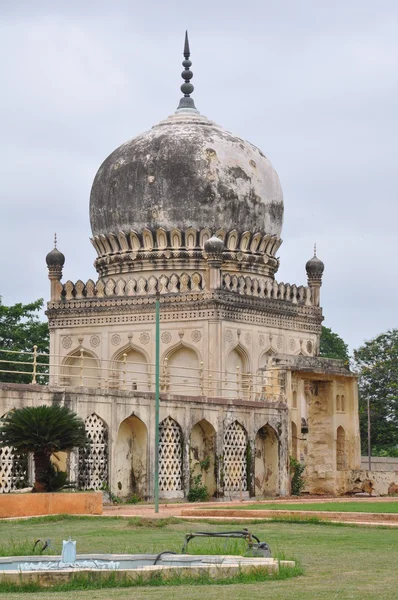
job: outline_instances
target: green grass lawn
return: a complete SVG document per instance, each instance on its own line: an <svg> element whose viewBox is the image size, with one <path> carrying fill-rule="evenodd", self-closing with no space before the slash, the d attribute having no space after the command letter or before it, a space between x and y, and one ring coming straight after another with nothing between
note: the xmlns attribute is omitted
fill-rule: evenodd
<svg viewBox="0 0 398 600"><path fill-rule="evenodd" d="M273 504L263 503L249 504L230 507L234 510L277 510L316 511L339 512L353 512L376 513L398 513L398 501L386 502L381 502L360 501L356 502L305 503L277 503ZM207 507L212 510L227 510L229 506L218 506L216 507Z"/></svg>
<svg viewBox="0 0 398 600"><path fill-rule="evenodd" d="M398 554L398 531L392 528L281 523L264 523L245 525L262 540L270 544L274 553L299 560L304 568L304 575L289 579L230 585L202 585L104 589L67 592L1 593L0 597L10 600L60 600L73 596L74 600L106 600L110 599L159 600L171 599L180 600L251 600L267 598L280 600L396 600L398 584L397 564ZM241 529L243 525L172 521L164 523L148 522L143 526L138 519L96 518L64 518L0 522L1 554L6 554L11 545L16 552L19 547L28 548L38 538L50 538L59 551L63 540L70 535L77 540L78 552L83 553L94 552L159 552L163 550L180 551L186 532L199 530L220 531ZM211 551L205 539L191 541L189 549L193 551Z"/></svg>

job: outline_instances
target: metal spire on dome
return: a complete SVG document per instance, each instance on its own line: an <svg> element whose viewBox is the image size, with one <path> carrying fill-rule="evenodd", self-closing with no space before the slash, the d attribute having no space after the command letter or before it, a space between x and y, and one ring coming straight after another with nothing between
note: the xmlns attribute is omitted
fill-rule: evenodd
<svg viewBox="0 0 398 600"><path fill-rule="evenodd" d="M314 255L316 258L316 241L314 244Z"/></svg>
<svg viewBox="0 0 398 600"><path fill-rule="evenodd" d="M190 69L192 63L190 59L190 49L189 44L188 33L186 30L185 34L184 49L183 53L184 59L182 63L184 70L181 74L181 76L184 80L184 82L180 88L184 95L180 100L179 104L178 109L192 109L196 110L195 106L194 101L190 96L194 90L194 85L189 81L193 78L193 73Z"/></svg>
<svg viewBox="0 0 398 600"><path fill-rule="evenodd" d="M54 248L57 248L57 235L58 234L54 233Z"/></svg>

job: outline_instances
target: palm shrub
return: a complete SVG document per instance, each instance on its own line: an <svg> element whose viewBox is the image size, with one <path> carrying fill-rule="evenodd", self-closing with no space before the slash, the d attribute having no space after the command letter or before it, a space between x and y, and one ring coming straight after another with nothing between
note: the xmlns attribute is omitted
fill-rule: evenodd
<svg viewBox="0 0 398 600"><path fill-rule="evenodd" d="M56 404L50 406L26 407L13 410L1 419L0 434L0 447L10 446L16 454L33 454L35 470L35 483L32 491L50 491L48 474L51 473L51 454L62 451L69 451L76 447L84 447L88 442L83 421L73 412L64 406Z"/></svg>

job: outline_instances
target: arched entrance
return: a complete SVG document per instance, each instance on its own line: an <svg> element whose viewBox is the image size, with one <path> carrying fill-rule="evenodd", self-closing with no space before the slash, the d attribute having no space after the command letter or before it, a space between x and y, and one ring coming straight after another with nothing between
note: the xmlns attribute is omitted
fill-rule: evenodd
<svg viewBox="0 0 398 600"><path fill-rule="evenodd" d="M61 384L74 387L81 386L92 388L96 388L100 387L100 379L98 365L98 361L94 354L85 349L78 349L65 358L62 368Z"/></svg>
<svg viewBox="0 0 398 600"><path fill-rule="evenodd" d="M230 398L247 397L249 390L249 382L247 373L248 367L247 363L248 363L247 359L242 349L239 346L235 348L228 354L226 363L225 376L224 391L223 395Z"/></svg>
<svg viewBox="0 0 398 600"><path fill-rule="evenodd" d="M190 438L190 471L191 479L198 475L202 475L202 484L206 486L211 497L216 491L215 458L216 430L207 420L203 419L192 428Z"/></svg>
<svg viewBox="0 0 398 600"><path fill-rule="evenodd" d="M147 495L147 484L148 480L147 469L147 427L137 416L131 415L120 424L117 436L116 445L116 478L117 494L125 498L135 494L143 498Z"/></svg>
<svg viewBox="0 0 398 600"><path fill-rule="evenodd" d="M242 492L248 490L247 479L247 446L248 442L247 433L245 429L238 421L234 421L226 430L224 436L224 446L223 444L224 458L223 464L224 470L224 492Z"/></svg>
<svg viewBox="0 0 398 600"><path fill-rule="evenodd" d="M115 364L116 378L120 389L128 390L149 391L150 389L150 382L148 368L148 362L146 356L138 350L131 348L129 348L124 351L120 352L117 356Z"/></svg>
<svg viewBox="0 0 398 600"><path fill-rule="evenodd" d="M185 346L179 346L167 356L168 388L168 392L182 395L195 396L201 395L200 382L200 365L198 356L194 350Z"/></svg>
<svg viewBox="0 0 398 600"><path fill-rule="evenodd" d="M255 441L255 494L261 496L272 496L279 494L279 441L276 431L268 424L258 430Z"/></svg>

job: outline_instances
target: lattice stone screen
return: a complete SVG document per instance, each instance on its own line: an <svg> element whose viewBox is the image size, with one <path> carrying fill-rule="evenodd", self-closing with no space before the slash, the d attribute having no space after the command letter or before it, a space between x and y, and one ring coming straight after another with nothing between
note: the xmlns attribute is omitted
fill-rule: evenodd
<svg viewBox="0 0 398 600"><path fill-rule="evenodd" d="M0 450L0 493L8 493L28 486L28 460L26 455L13 455L11 447L5 447Z"/></svg>
<svg viewBox="0 0 398 600"><path fill-rule="evenodd" d="M90 489L97 490L101 488L104 483L108 484L108 432L106 424L95 414L91 414L85 420L85 427L90 444L84 449L79 450L79 474L78 481L80 489Z"/></svg>
<svg viewBox="0 0 398 600"><path fill-rule="evenodd" d="M224 490L228 492L237 491L247 491L247 467L246 463L247 441L247 435L244 427L235 421L226 430L224 436Z"/></svg>
<svg viewBox="0 0 398 600"><path fill-rule="evenodd" d="M180 427L172 418L168 417L160 423L159 428L159 489L162 491L178 491L182 489L182 436Z"/></svg>

